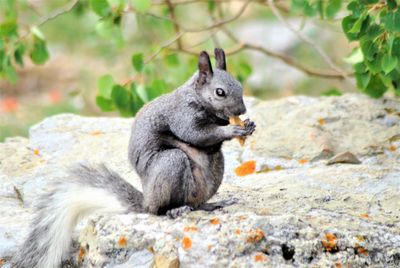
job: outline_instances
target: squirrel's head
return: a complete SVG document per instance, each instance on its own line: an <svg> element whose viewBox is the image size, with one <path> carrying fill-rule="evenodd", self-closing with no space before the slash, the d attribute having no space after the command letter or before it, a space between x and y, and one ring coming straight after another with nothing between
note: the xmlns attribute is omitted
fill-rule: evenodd
<svg viewBox="0 0 400 268"><path fill-rule="evenodd" d="M243 90L241 84L226 71L226 63L225 54L223 50L217 47L214 51L216 60L216 68L213 72L209 56L206 51L202 51L199 57L198 68L198 75L195 84L195 89L202 102L206 109L218 117L225 120L232 116L237 116L246 113L246 108L243 101Z"/></svg>

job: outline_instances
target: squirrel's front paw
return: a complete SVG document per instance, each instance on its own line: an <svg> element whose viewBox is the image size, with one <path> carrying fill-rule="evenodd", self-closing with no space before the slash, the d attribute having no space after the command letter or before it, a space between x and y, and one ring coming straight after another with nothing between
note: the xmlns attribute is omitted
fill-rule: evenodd
<svg viewBox="0 0 400 268"><path fill-rule="evenodd" d="M249 120L250 119L246 119L244 122L244 126L236 125L229 125L227 126L229 134L227 135L231 138L238 137L245 137L251 135L255 130L256 126L254 122Z"/></svg>
<svg viewBox="0 0 400 268"><path fill-rule="evenodd" d="M250 119L246 119L245 121L244 119L244 127L246 131L246 136L248 136L252 135L255 130L256 126L255 122L251 121Z"/></svg>

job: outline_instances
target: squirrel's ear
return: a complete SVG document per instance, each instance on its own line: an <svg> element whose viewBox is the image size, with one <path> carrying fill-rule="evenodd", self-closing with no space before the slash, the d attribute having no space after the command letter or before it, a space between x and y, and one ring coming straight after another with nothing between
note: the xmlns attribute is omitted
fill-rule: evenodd
<svg viewBox="0 0 400 268"><path fill-rule="evenodd" d="M226 71L226 60L224 50L220 48L215 48L214 52L216 60L216 64L217 68L222 70Z"/></svg>
<svg viewBox="0 0 400 268"><path fill-rule="evenodd" d="M213 76L213 72L209 56L206 51L202 51L200 55L198 64L199 74L197 82L201 85L205 84L208 81L206 80L210 78Z"/></svg>

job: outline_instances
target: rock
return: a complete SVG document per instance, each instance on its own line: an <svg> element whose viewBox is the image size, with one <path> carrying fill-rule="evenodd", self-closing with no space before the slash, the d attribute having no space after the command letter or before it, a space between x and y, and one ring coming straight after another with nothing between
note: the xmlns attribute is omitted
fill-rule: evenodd
<svg viewBox="0 0 400 268"><path fill-rule="evenodd" d="M354 164L360 164L361 162L355 155L350 152L347 151L347 152L340 153L334 156L328 160L327 165L331 165L339 163Z"/></svg>
<svg viewBox="0 0 400 268"><path fill-rule="evenodd" d="M399 104L395 99L374 100L362 95L346 95L339 97L292 97L275 101L259 101L247 98L249 116L259 127L243 148L234 140L224 145L226 171L223 183L212 201L239 200L235 204L213 212L195 211L173 220L166 217L143 214L108 215L94 215L80 222L74 235L74 246L67 262L75 264L79 261L82 267L222 267L280 267L284 266L321 267L341 266L363 267L367 266L396 267L400 266L400 182L399 175L400 141L392 137L400 134ZM10 138L0 145L0 263L9 260L26 236L34 205L40 194L49 192L48 183L54 179L67 179L65 169L76 162L105 163L137 188L142 189L138 177L128 163L127 149L132 119L108 118L91 118L65 114L48 118L30 129L30 138ZM358 165L325 165L328 155L350 151L363 161ZM233 170L245 161L255 160L256 167L249 176L237 177ZM391 118L385 120L389 110Z"/></svg>
<svg viewBox="0 0 400 268"><path fill-rule="evenodd" d="M162 255L158 255L156 256L155 257L155 268L179 268L180 266L179 258L177 256L172 258Z"/></svg>

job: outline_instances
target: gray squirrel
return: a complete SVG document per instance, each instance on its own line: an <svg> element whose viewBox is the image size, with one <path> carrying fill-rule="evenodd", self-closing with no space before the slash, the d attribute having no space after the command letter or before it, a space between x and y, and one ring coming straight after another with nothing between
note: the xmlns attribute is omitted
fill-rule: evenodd
<svg viewBox="0 0 400 268"><path fill-rule="evenodd" d="M212 69L209 55L204 51L199 55L198 71L183 85L171 93L161 96L144 106L137 114L133 124L129 147L129 160L141 179L143 193L103 165L96 167L80 165L71 170L68 180L56 183L53 191L41 197L28 237L11 262L11 268L47 268L60 267L63 259L69 252L71 241L71 235L78 221L83 217L95 212L106 213L127 213L132 212L162 215L166 214L173 218L194 209L212 210L221 207L224 203L206 203L217 191L222 181L224 170L224 159L221 149L222 143L235 137L247 137L255 131L255 123L247 119L242 126L229 124L229 117L245 114L246 110L243 100L241 84L226 72L225 52L217 47L214 52L216 59L216 70Z"/></svg>

